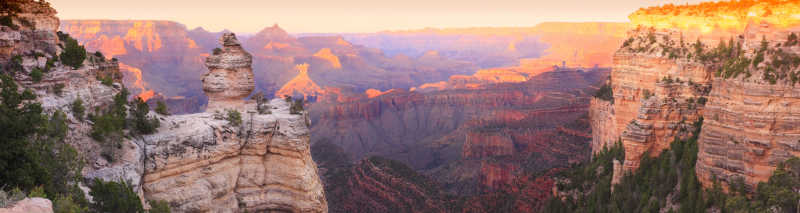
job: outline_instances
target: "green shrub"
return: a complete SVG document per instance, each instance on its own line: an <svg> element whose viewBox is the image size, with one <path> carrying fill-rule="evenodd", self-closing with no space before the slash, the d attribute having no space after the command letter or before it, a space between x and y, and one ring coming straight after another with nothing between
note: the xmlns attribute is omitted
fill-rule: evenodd
<svg viewBox="0 0 800 213"><path fill-rule="evenodd" d="M30 148L29 143L30 137L36 134L44 124L46 120L42 113L42 108L40 104L33 102L36 98L32 91L27 90L20 93L18 87L13 79L7 75L0 75L0 110L0 130L0 172L0 181L3 185L20 187L27 190L49 181L46 172L38 163L40 159L36 155Z"/></svg>
<svg viewBox="0 0 800 213"><path fill-rule="evenodd" d="M240 126L242 123L242 118L240 113L236 110L226 110L227 112L226 120L228 121L230 125L235 126Z"/></svg>
<svg viewBox="0 0 800 213"><path fill-rule="evenodd" d="M798 37L796 33L792 32L788 37L787 42L786 41L785 46L793 46L798 44Z"/></svg>
<svg viewBox="0 0 800 213"><path fill-rule="evenodd" d="M19 30L19 26L13 24L13 17L11 16L0 16L0 25L9 27L10 28L13 30Z"/></svg>
<svg viewBox="0 0 800 213"><path fill-rule="evenodd" d="M40 82L42 80L43 74L42 70L39 68L33 68L33 69L30 74L31 77L34 82Z"/></svg>
<svg viewBox="0 0 800 213"><path fill-rule="evenodd" d="M649 99L653 94L649 91L651 90L646 89L644 90L643 91L643 99Z"/></svg>
<svg viewBox="0 0 800 213"><path fill-rule="evenodd" d="M218 48L216 48L212 50L213 54L214 55L218 55L222 53L222 49Z"/></svg>
<svg viewBox="0 0 800 213"><path fill-rule="evenodd" d="M78 202L74 201L71 195L68 195L64 196L60 196L56 198L53 202L53 207L54 213L84 213L89 212L88 208L89 207L80 205Z"/></svg>
<svg viewBox="0 0 800 213"><path fill-rule="evenodd" d="M79 45L78 41L72 38L67 34L59 33L59 37L61 37L64 44L64 49L60 56L61 61L66 65L70 66L74 69L77 69L83 66L83 63L86 58L86 52L85 48L81 45Z"/></svg>
<svg viewBox="0 0 800 213"><path fill-rule="evenodd" d="M92 211L97 212L124 212L129 213L144 212L142 204L138 196L127 181L117 182L107 182L99 179L95 179L93 184L91 185L89 194L94 198L94 202L90 206Z"/></svg>
<svg viewBox="0 0 800 213"><path fill-rule="evenodd" d="M604 100L609 101L613 101L613 90L609 84L604 84L598 89L594 96L595 97Z"/></svg>
<svg viewBox="0 0 800 213"><path fill-rule="evenodd" d="M85 107L83 106L83 102L81 98L79 97L72 102L71 107L72 112L74 117L82 121L83 121L85 113Z"/></svg>
<svg viewBox="0 0 800 213"><path fill-rule="evenodd" d="M44 190L43 186L40 185L32 189L28 195L28 197L33 197L48 198L47 195Z"/></svg>
<svg viewBox="0 0 800 213"><path fill-rule="evenodd" d="M53 58L48 58L47 62L46 63L45 67L43 71L46 72L50 72L51 70L55 65L55 61L57 58L55 57Z"/></svg>
<svg viewBox="0 0 800 213"><path fill-rule="evenodd" d="M105 61L106 58L105 57L100 51L96 51L94 55L100 59L101 61Z"/></svg>
<svg viewBox="0 0 800 213"><path fill-rule="evenodd" d="M700 97L697 99L697 103L704 106L706 104L707 100L707 98L705 97Z"/></svg>
<svg viewBox="0 0 800 213"><path fill-rule="evenodd" d="M133 118L134 129L137 133L142 134L151 134L155 132L160 125L159 119L151 116L147 116L150 111L149 106L146 102L143 101L140 97L136 97L131 104L132 105L131 114Z"/></svg>
<svg viewBox="0 0 800 213"><path fill-rule="evenodd" d="M156 107L155 112L162 115L169 115L169 111L167 106L165 102L160 100L159 99L156 103L157 106Z"/></svg>
<svg viewBox="0 0 800 213"><path fill-rule="evenodd" d="M20 188L21 190L30 191L33 196L39 196L46 195L50 198L68 194L74 194L78 190L76 184L82 179L81 174L83 163L79 154L74 148L65 142L66 135L69 128L66 122L66 116L62 111L56 111L50 116L43 114L41 106L33 101L37 98L29 89L19 93L18 87L10 77L2 74L0 86L0 118L0 130L0 175L0 182L3 186Z"/></svg>
<svg viewBox="0 0 800 213"><path fill-rule="evenodd" d="M149 201L148 203L150 204L151 208L149 212L150 213L171 213L171 211L169 203L165 201L161 200L157 201Z"/></svg>
<svg viewBox="0 0 800 213"><path fill-rule="evenodd" d="M125 106L127 105L127 98L129 94L128 89L124 88L118 94L114 96L114 104L108 109L102 112L98 112L94 115L90 115L90 119L94 122L91 133L90 132L91 137L98 141L103 142L109 138L115 143L121 139L123 135L123 130L126 126L127 110ZM113 148L113 144L108 144L105 148Z"/></svg>
<svg viewBox="0 0 800 213"><path fill-rule="evenodd" d="M5 70L10 74L12 74L23 70L22 62L23 62L22 56L18 55L14 56L13 56L9 62L5 66Z"/></svg>
<svg viewBox="0 0 800 213"><path fill-rule="evenodd" d="M53 86L53 92L58 95L60 96L63 92L63 90L65 87L66 86L62 83L58 83Z"/></svg>
<svg viewBox="0 0 800 213"><path fill-rule="evenodd" d="M108 86L112 86L113 82L113 79L109 76L102 77L98 75L98 80L100 80L102 84Z"/></svg>

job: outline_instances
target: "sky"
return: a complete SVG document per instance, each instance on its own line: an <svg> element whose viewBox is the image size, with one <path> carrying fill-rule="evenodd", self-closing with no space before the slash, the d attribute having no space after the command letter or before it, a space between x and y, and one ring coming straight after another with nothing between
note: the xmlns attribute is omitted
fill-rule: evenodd
<svg viewBox="0 0 800 213"><path fill-rule="evenodd" d="M428 27L441 28L474 27L513 27L534 26L538 23L549 21L584 22L593 21L626 22L629 14L642 7L655 6L668 3L679 4L694 4L704 0L396 0L392 1L376 0L205 0L137 0L133 1L113 0L47 0L59 12L58 17L62 19L162 20L178 21L191 29L199 26L211 31L219 31L225 29L240 33L254 33L266 27L278 24L290 33L348 33L419 29Z"/></svg>

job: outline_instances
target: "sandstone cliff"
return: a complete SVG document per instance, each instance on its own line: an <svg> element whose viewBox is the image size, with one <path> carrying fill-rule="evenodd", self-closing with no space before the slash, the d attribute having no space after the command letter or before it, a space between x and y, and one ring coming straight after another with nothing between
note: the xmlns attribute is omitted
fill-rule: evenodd
<svg viewBox="0 0 800 213"><path fill-rule="evenodd" d="M601 129L593 131L595 152L605 146L617 137L621 138L625 151L624 170L638 169L639 161L645 153L655 156L668 147L674 138L686 138L692 127L690 124L704 117L704 124L700 134L698 159L696 167L698 178L708 188L715 177L727 183L742 178L752 190L758 182L767 180L777 164L793 156L799 156L795 117L794 95L797 77L794 73L800 65L796 36L792 40L792 33L800 33L799 20L795 15L800 7L796 1L736 1L683 6L668 6L643 9L631 15L631 21L641 26L629 33L629 38L615 54L610 83L613 93L613 101L594 100L591 107L592 127ZM719 19L708 17L728 17Z"/></svg>
<svg viewBox="0 0 800 213"><path fill-rule="evenodd" d="M166 117L159 133L146 136L141 139L146 145L145 160L145 173L143 177L143 187L146 198L169 201L173 207L173 211L184 212L239 212L246 211L327 212L327 205L315 162L311 159L307 121L303 115L290 115L288 103L278 98L269 102L272 114L250 113L243 115L242 124L238 126L233 125L210 112ZM254 105L250 104L248 110L255 111Z"/></svg>

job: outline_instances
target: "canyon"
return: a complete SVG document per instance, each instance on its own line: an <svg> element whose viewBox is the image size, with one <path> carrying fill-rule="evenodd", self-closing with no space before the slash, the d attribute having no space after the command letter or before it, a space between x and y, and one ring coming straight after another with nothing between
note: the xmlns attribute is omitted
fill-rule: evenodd
<svg viewBox="0 0 800 213"><path fill-rule="evenodd" d="M140 199L165 201L177 212L538 212L555 196L564 199L586 192L558 191L570 182L561 172L578 167L620 143L624 158L585 173L612 173L610 190L680 141L697 140L697 160L691 166L700 185L711 190L719 181L727 191L741 181L750 194L789 158L800 157L800 115L795 108L800 99L800 90L794 88L800 78L800 3L780 0L719 2L680 6L670 5L640 9L629 16L631 23L582 23L546 22L532 27L460 28L333 34L290 34L276 24L251 35L191 29L177 22L149 20L58 20L49 4L30 0L13 0L25 2L18 29L0 26L0 64L19 66L13 80L36 94L46 113L65 112L70 127L65 141L77 149L88 166L81 170L83 191L94 178L109 181L127 180ZM70 111L78 99L96 114L113 106L115 95L128 90L150 105L165 101L170 113L145 112L160 124L153 133L139 134L127 129L114 147L90 136L96 123ZM65 51L64 42L73 37L89 51L81 66L69 67L66 61L51 61ZM33 78L34 71L48 66L40 81Z"/></svg>
<svg viewBox="0 0 800 213"><path fill-rule="evenodd" d="M375 211L390 209L487 212L502 211L498 206L513 207L534 211L542 206L554 182L548 177L539 177L535 174L587 160L589 156L591 133L586 115L591 95L608 76L612 53L621 43L629 25L622 23L544 23L532 28L511 28L471 30L457 29L428 32L390 32L371 34L327 34L291 35L276 25L242 38L241 48L252 56L230 61L251 61L255 91L269 98L291 96L309 101L310 141L312 155L317 149L340 150L349 162L313 157L319 166L331 212L359 212L364 205L374 206ZM167 102L172 114L200 112L190 119L208 121L209 113L243 103L231 104L237 95L215 92L218 88L230 88L222 76L214 73L241 73L240 69L215 66L212 61L226 60L230 48L224 47L212 54L207 53L226 32L213 33L200 29L189 30L176 22L154 21L71 20L62 24L61 29L72 34L90 50L98 50L118 59L125 76L123 83L142 99ZM174 200L181 211L229 206L232 198L248 197L230 192L210 200L195 195L199 193L233 189L238 192L242 186L226 183L224 187L201 187L201 191L185 189L188 195L175 196L158 188L152 198ZM236 167L226 161L201 163L232 178L249 167ZM185 180L216 183L214 178L198 174L199 179ZM199 168L179 160L174 162L176 167ZM372 47L374 40L383 40L387 46ZM188 118L178 118L162 118L172 122L184 122ZM203 57L210 70L217 70L204 75ZM187 131L184 123L173 128L177 131ZM404 51L392 49L399 46L412 46ZM438 46L427 46L426 41L442 43ZM210 129L232 127L219 127L209 120ZM331 148L316 148L320 144L329 144Z"/></svg>
<svg viewBox="0 0 800 213"><path fill-rule="evenodd" d="M392 205L415 206L399 198L425 203L442 212L467 211L487 212L498 211L500 206L525 206L526 211L536 211L548 196L553 183L549 178L532 175L587 160L589 156L591 135L586 115L591 95L599 84L607 79L609 68L576 69L546 72L533 77L524 82L487 84L474 88L445 89L425 92L395 90L370 98L364 98L344 103L333 104L322 102L313 103L310 112L312 123L312 150L320 163L324 182L335 182L326 186L326 191L339 197L362 197L371 206L399 207ZM331 211L339 212L359 211L351 199L331 200ZM339 162L342 157L320 158L316 156L344 156L348 159L359 159L355 163ZM373 155L391 163L375 164ZM387 170L402 170L402 174L381 172ZM414 187L410 195L404 187L409 184ZM397 189L386 185L404 186ZM385 168L388 164L395 169Z"/></svg>
<svg viewBox="0 0 800 213"><path fill-rule="evenodd" d="M797 2L783 1L743 1L739 2L720 2L681 6L669 5L642 9L630 15L631 22L639 27L627 33L629 38L615 54L609 85L613 92L613 98L605 100L593 99L590 106L592 128L607 128L593 132L593 153L620 140L625 150L624 171L636 170L644 155L657 156L676 139L687 139L693 130L692 123L702 120L703 125L698 140L699 149L696 171L699 180L706 187L711 187L717 179L726 185L741 180L752 192L758 183L766 181L778 164L799 155L794 108L796 81L777 72L794 72L798 67L797 61L783 62L797 57L798 49L790 40L792 33L798 33L798 19L796 15L800 8ZM733 62L741 64L736 67L729 66Z"/></svg>

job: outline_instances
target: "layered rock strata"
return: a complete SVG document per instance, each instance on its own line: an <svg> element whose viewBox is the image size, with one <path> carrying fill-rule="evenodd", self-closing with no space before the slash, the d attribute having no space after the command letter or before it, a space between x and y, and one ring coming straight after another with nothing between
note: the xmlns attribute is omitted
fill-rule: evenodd
<svg viewBox="0 0 800 213"><path fill-rule="evenodd" d="M211 112L165 117L159 133L142 137L142 141L146 144L145 163L145 174L143 178L143 188L147 199L168 201L176 212L273 212L327 212L327 205L316 165L310 155L308 122L304 115L294 115L289 113L290 104L281 99L275 99L268 103L272 108L272 114L250 113L243 115L243 124L235 126ZM254 105L249 104L250 110L255 111Z"/></svg>
<svg viewBox="0 0 800 213"><path fill-rule="evenodd" d="M704 114L705 118L702 132L700 136L697 169L698 178L706 187L711 187L715 178L728 182L741 179L750 186L756 186L758 182L767 181L778 164L785 161L793 156L800 156L800 103L800 88L791 85L781 84L772 85L755 82L749 82L742 79L730 80L720 80L715 81L714 88L710 95L709 103Z"/></svg>
<svg viewBox="0 0 800 213"><path fill-rule="evenodd" d="M794 16L800 5L791 1L733 2L643 9L631 15L632 21L642 26L630 32L629 39L615 55L611 81L614 98L612 103L592 101L592 127L601 128L616 127L615 131L606 129L594 130L593 150L597 150L608 144L608 132L619 134L626 152L623 167L626 171L637 169L643 154L657 155L676 138L685 138L694 130L692 123L704 118L698 141L697 175L704 186L710 187L715 179L728 183L742 179L751 190L760 182L768 179L778 163L799 155L800 134L797 130L797 103L796 75L800 52L796 36L800 31L800 19ZM748 14L740 16L730 16L732 20L721 21L707 17L727 16L725 14ZM675 25L685 22L689 25Z"/></svg>
<svg viewBox="0 0 800 213"><path fill-rule="evenodd" d="M252 56L242 48L241 44L233 33L225 33L220 40L221 49L215 49L214 53L206 59L205 63L209 70L209 72L203 75L203 89L209 98L207 111L218 110L228 108L241 108L244 103L243 98L248 97L255 87L255 83L252 68Z"/></svg>
<svg viewBox="0 0 800 213"><path fill-rule="evenodd" d="M601 151L605 148L614 145L619 139L619 135L616 126L614 108L612 102L593 97L590 102L589 111L590 123L592 131L592 154L595 154Z"/></svg>

